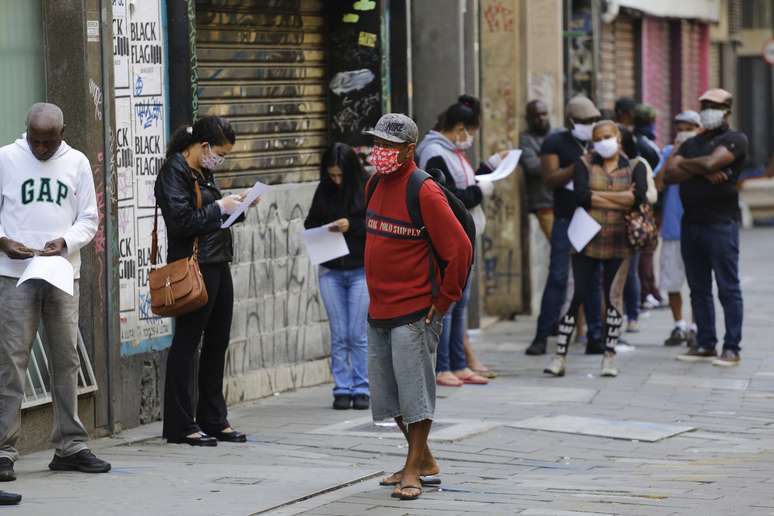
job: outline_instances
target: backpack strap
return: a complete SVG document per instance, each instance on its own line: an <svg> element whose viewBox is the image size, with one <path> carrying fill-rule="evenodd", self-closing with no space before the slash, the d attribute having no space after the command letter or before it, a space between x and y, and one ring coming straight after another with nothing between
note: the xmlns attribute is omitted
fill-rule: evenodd
<svg viewBox="0 0 774 516"><path fill-rule="evenodd" d="M419 194L422 186L425 181L433 179L431 175L420 169L416 169L409 178L406 191L406 204L410 219L412 223L416 228L420 229L423 237L428 244L429 250L428 262L429 266L428 270L432 293L433 298L437 297L440 290L436 280L436 262L435 251L423 221L421 210Z"/></svg>
<svg viewBox="0 0 774 516"><path fill-rule="evenodd" d="M373 195L379 183L380 178L378 174L374 174L368 179L366 187L366 211Z"/></svg>

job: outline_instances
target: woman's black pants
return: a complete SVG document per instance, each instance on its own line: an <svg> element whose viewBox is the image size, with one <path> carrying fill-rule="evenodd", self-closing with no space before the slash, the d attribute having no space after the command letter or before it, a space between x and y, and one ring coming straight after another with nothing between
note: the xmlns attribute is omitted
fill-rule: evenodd
<svg viewBox="0 0 774 516"><path fill-rule="evenodd" d="M226 403L223 394L223 382L226 352L229 343L233 309L233 285L228 263L200 265L208 295L208 303L198 310L176 318L174 336L167 360L164 406L163 436L168 439L178 439L199 431L210 433L219 432L228 427ZM202 344L198 375L198 403L194 411L193 399L195 356L200 343Z"/></svg>
<svg viewBox="0 0 774 516"><path fill-rule="evenodd" d="M629 258L595 259L582 254L572 255L572 263L575 288L572 303L566 314L560 319L559 330L559 336L557 340L557 354L566 355L569 342L576 327L577 315L579 307L587 296L591 288L597 288L593 281L595 268L601 263L603 268L603 288L606 306L605 321L605 351L613 355L620 336L623 319L623 291L627 276L629 262Z"/></svg>

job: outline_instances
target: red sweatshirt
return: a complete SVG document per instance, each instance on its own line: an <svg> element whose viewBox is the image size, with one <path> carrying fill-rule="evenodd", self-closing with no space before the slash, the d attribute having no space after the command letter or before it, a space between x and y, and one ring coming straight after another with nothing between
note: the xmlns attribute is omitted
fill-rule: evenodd
<svg viewBox="0 0 774 516"><path fill-rule="evenodd" d="M370 298L369 319L374 326L394 327L413 322L424 316L432 305L445 312L452 303L460 300L472 259L472 248L465 232L453 213L444 194L436 183L431 180L425 181L420 190L419 197L421 214L430 238L437 253L447 264L442 282L438 267L436 267L436 284L440 286L438 297L433 300L429 272L430 249L427 242L412 225L406 204L406 192L408 179L416 167L412 159L406 166L390 175L382 176L368 205L366 223L365 269Z"/></svg>

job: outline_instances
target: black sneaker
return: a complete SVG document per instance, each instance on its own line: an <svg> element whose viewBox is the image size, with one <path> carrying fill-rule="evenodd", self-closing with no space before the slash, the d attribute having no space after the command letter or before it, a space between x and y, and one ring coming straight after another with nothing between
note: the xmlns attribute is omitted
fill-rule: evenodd
<svg viewBox="0 0 774 516"><path fill-rule="evenodd" d="M334 395L333 409L338 410L346 410L351 408L351 403L352 399L350 395Z"/></svg>
<svg viewBox="0 0 774 516"><path fill-rule="evenodd" d="M370 407L370 399L368 395L364 394L355 394L352 399L352 408L355 410L368 410Z"/></svg>
<svg viewBox="0 0 774 516"><path fill-rule="evenodd" d="M739 365L740 361L740 356L738 352L734 350L725 349L719 358L712 361L713 365L721 367L733 367Z"/></svg>
<svg viewBox="0 0 774 516"><path fill-rule="evenodd" d="M21 495L15 493L11 493L3 491L0 491L0 505L18 505L22 499Z"/></svg>
<svg viewBox="0 0 774 516"><path fill-rule="evenodd" d="M532 342L529 347L525 350L525 354L531 356L535 356L542 355L546 354L547 344L546 339L541 339L535 338Z"/></svg>
<svg viewBox="0 0 774 516"><path fill-rule="evenodd" d="M65 457L54 455L53 459L49 466L50 469L56 471L78 471L86 473L105 473L111 470L111 464L98 458L89 449L85 449L72 455Z"/></svg>
<svg viewBox="0 0 774 516"><path fill-rule="evenodd" d="M690 349L687 353L677 356L677 360L685 362L700 362L713 361L717 357L717 353L715 349L710 349L699 347Z"/></svg>
<svg viewBox="0 0 774 516"><path fill-rule="evenodd" d="M16 477L14 469L14 463L11 459L3 457L4 458L0 458L0 482L15 481Z"/></svg>
<svg viewBox="0 0 774 516"><path fill-rule="evenodd" d="M590 355L597 355L604 354L605 350L605 345L602 341L598 340L589 340L586 346L585 354Z"/></svg>
<svg viewBox="0 0 774 516"><path fill-rule="evenodd" d="M687 345L689 349L694 349L698 347L697 335L695 331L693 330L689 330L687 331L686 340L686 345Z"/></svg>
<svg viewBox="0 0 774 516"><path fill-rule="evenodd" d="M682 328L675 327L671 333L670 337L664 341L664 345L669 347L680 346L687 342L688 337L686 331L681 329Z"/></svg>

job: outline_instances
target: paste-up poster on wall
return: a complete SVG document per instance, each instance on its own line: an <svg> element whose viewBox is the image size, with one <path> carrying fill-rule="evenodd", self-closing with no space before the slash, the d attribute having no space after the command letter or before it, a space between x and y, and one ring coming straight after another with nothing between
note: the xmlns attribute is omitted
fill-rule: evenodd
<svg viewBox="0 0 774 516"><path fill-rule="evenodd" d="M165 119L164 76L165 58L162 0L113 0L113 49L114 55L116 127L115 142L117 177L118 217L121 354L128 355L160 349L169 346L172 329L171 320L156 317L150 310L150 296L148 286L148 275L150 268L150 244L155 202L154 187L157 175L163 162L168 130ZM159 232L160 261L166 258L166 234L163 219L159 217Z"/></svg>

